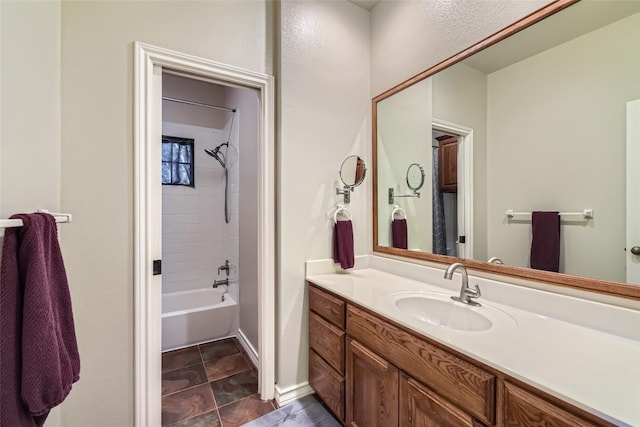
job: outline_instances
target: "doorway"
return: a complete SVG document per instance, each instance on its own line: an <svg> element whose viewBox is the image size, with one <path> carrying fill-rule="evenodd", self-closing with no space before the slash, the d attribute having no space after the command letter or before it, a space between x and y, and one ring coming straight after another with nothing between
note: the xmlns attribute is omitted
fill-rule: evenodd
<svg viewBox="0 0 640 427"><path fill-rule="evenodd" d="M226 87L244 88L256 91L259 105L257 124L256 174L257 179L255 188L256 212L255 220L258 336L257 341L258 373L258 390L262 399L269 400L274 397L275 381L275 364L274 255L275 251L274 154L274 86L273 77L241 69L201 58L140 43L135 43L135 175L134 219L135 231L134 263L135 305L135 384L136 426L160 425L161 320L162 280L161 276L162 244L162 189L160 183L162 163L161 147L162 131L162 74L168 72Z"/></svg>
<svg viewBox="0 0 640 427"><path fill-rule="evenodd" d="M443 195L448 192L449 196L443 197L443 210L449 217L449 225L444 233L446 245L444 250L449 251L452 256L469 259L473 259L474 248L473 227L473 129L457 124L434 118L432 122L432 148L437 143L439 150L443 148L441 142L447 144L453 140L455 145L451 144L449 148L455 149L455 168L454 177L445 178ZM438 175L434 179L434 194L436 185L440 187ZM450 186L451 181L455 181L455 187ZM445 164L439 166L445 168Z"/></svg>

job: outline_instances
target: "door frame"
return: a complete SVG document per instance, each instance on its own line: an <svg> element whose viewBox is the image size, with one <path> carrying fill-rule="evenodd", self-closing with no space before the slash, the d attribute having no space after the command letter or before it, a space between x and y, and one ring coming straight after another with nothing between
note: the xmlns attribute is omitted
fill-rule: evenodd
<svg viewBox="0 0 640 427"><path fill-rule="evenodd" d="M640 217L640 196L638 193L638 176L637 167L640 156L640 99L628 101L626 105L626 222L626 282L632 284L640 285L640 257L631 253L631 248L640 245L640 225L636 219Z"/></svg>
<svg viewBox="0 0 640 427"><path fill-rule="evenodd" d="M275 161L274 77L269 75L253 72L203 58L142 43L135 41L134 46L134 218L134 340L135 426L140 427L160 425L161 405L161 290L159 276L153 276L153 260L159 258L158 247L158 194L154 190L154 182L160 179L153 164L154 144L159 145L155 137L161 121L161 89L158 84L158 69L164 68L213 81L225 86L250 88L258 91L260 106L258 154L258 246L259 392L262 399L273 399L275 392Z"/></svg>
<svg viewBox="0 0 640 427"><path fill-rule="evenodd" d="M458 235L465 235L465 244L458 244L458 258L473 259L474 236L473 231L473 139L473 129L464 126L433 118L432 121L432 130L437 130L458 135L458 176L457 182L458 194L462 193L462 197L458 197Z"/></svg>

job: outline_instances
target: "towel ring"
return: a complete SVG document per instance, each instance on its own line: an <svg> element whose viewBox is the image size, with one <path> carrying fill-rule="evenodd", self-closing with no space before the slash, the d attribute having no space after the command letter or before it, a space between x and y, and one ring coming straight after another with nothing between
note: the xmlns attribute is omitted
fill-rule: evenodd
<svg viewBox="0 0 640 427"><path fill-rule="evenodd" d="M342 205L338 205L336 210L334 214L334 223L337 223L338 219L337 218L339 213L344 212L345 212L348 214L348 218L346 219L350 220L352 219L352 215L350 211L345 207Z"/></svg>
<svg viewBox="0 0 640 427"><path fill-rule="evenodd" d="M392 221L397 218L395 218L396 213L401 213L402 215L403 216L399 219L405 219L407 218L405 210L397 205L394 205L394 207L391 213L391 221Z"/></svg>

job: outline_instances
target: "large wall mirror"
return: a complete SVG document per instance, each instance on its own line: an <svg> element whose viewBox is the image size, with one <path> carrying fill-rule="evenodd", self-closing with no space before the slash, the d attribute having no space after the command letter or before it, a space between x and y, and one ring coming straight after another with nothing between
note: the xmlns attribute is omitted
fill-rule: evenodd
<svg viewBox="0 0 640 427"><path fill-rule="evenodd" d="M430 261L450 263L462 259L467 266L485 271L620 296L640 299L640 262L640 256L630 249L640 244L640 219L640 206L640 9L639 1L562 1L555 2L492 36L373 99L374 252ZM559 272L530 269L532 211L557 211L569 214L561 217ZM393 246L393 211L402 208L407 230L406 249ZM407 168L412 164L420 164L426 175L419 197L413 197L406 180ZM503 265L486 262L493 257L499 257Z"/></svg>

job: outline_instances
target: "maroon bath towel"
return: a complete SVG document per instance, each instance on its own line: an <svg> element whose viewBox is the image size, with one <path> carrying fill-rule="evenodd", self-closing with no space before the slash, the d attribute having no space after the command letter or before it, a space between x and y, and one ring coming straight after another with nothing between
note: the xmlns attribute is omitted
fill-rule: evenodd
<svg viewBox="0 0 640 427"><path fill-rule="evenodd" d="M334 251L334 262L339 263L343 269L353 268L354 264L354 247L352 223L350 220L338 220L334 228L334 237L333 241Z"/></svg>
<svg viewBox="0 0 640 427"><path fill-rule="evenodd" d="M5 229L0 273L0 423L3 427L42 426L52 408L61 403L69 393L73 383L79 379L80 362L77 347L70 296L65 270L58 242L55 220L51 215L38 213L34 214L20 214L10 217L23 220L25 226Z"/></svg>
<svg viewBox="0 0 640 427"><path fill-rule="evenodd" d="M560 244L560 217L558 212L546 212L534 211L532 214L532 239L530 260L531 268L555 272L559 272Z"/></svg>
<svg viewBox="0 0 640 427"><path fill-rule="evenodd" d="M396 248L407 249L408 247L407 227L407 223L406 219L394 219L392 222L392 246Z"/></svg>

